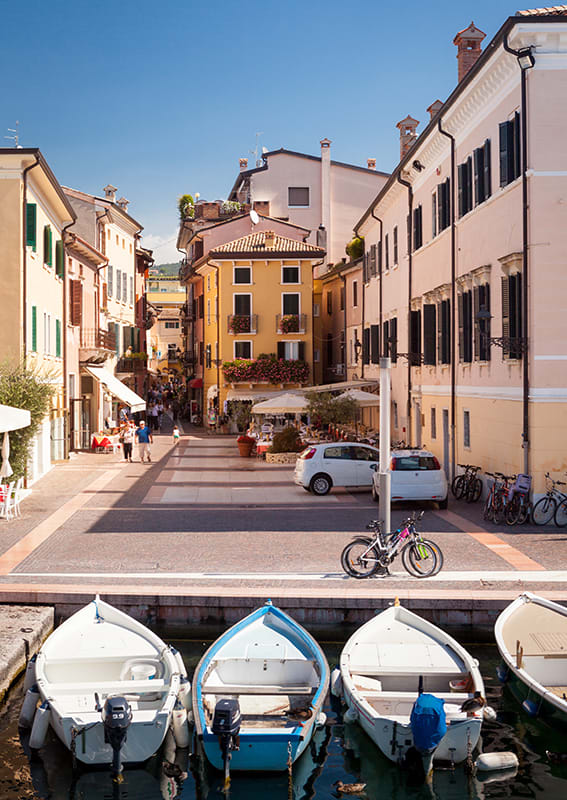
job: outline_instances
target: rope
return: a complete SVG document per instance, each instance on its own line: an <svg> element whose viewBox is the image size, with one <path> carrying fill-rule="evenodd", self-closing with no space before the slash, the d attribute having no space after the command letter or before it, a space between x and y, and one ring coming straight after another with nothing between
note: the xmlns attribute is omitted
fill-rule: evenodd
<svg viewBox="0 0 567 800"><path fill-rule="evenodd" d="M292 748L291 741L288 741L288 745L287 749L288 755L287 765L288 775L288 800L293 800L293 781L292 766L293 762L292 757Z"/></svg>

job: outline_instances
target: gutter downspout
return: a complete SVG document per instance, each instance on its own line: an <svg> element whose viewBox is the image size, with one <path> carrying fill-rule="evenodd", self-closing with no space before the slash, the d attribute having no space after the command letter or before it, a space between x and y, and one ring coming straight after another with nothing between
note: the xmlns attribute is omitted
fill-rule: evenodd
<svg viewBox="0 0 567 800"><path fill-rule="evenodd" d="M411 370L412 364L409 355L409 346L411 326L412 273L412 254L413 246L412 237L413 215L413 191L411 183L401 178L399 171L396 176L397 181L408 189L408 204L409 220L407 236L408 246L408 301L407 324L408 347L407 402L407 441L409 446L412 447L413 432L411 408L411 401L412 381Z"/></svg>
<svg viewBox="0 0 567 800"><path fill-rule="evenodd" d="M68 393L67 335L68 298L67 275L67 260L65 246L65 235L68 229L75 224L76 220L73 220L62 228L61 233L63 268L62 278L63 282L63 313L62 317L63 359L63 407L67 412L67 421L66 419L67 434L64 438L65 447L64 456L65 460L69 457L70 445L69 437L70 433L70 427L68 423L72 409L68 405L69 398Z"/></svg>
<svg viewBox="0 0 567 800"><path fill-rule="evenodd" d="M528 276L529 261L528 254L529 243L528 190L527 164L528 158L527 133L527 70L520 67L521 77L521 96L522 176L522 294L523 340L524 344L523 357L523 395L522 399L523 413L522 445L524 452L524 463L523 470L525 474L530 474L530 436L529 413L529 392L530 388L529 361L528 313L529 309ZM520 52L510 47L508 43L508 31L503 37L503 46L505 51L518 58Z"/></svg>
<svg viewBox="0 0 567 800"><path fill-rule="evenodd" d="M364 349L365 327L365 283L363 278L362 285L362 317L361 321L362 341L363 346L362 350L361 359L361 378L364 379L365 357ZM368 338L368 351L367 356L370 361L370 335ZM363 255L363 274L364 272L364 260L365 260Z"/></svg>
<svg viewBox="0 0 567 800"><path fill-rule="evenodd" d="M27 359L27 323L28 315L27 310L28 306L27 295L27 173L40 164L40 157L36 154L35 156L36 162L24 168L22 173L23 183L23 226L22 231L23 253L23 283L22 287L23 297L23 354L25 363Z"/></svg>
<svg viewBox="0 0 567 800"><path fill-rule="evenodd" d="M451 154L451 340L451 419L450 423L451 431L451 464L450 475L451 481L456 473L456 365L457 355L455 347L456 341L455 331L456 315L456 235L455 194L456 153L455 136L442 129L442 120L438 119L438 131L450 140Z"/></svg>

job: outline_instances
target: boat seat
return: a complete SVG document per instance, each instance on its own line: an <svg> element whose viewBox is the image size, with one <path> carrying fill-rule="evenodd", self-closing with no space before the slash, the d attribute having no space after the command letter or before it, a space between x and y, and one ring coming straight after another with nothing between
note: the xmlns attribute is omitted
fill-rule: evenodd
<svg viewBox="0 0 567 800"><path fill-rule="evenodd" d="M454 666L436 666L433 668L425 668L419 665L406 664L393 667L381 667L374 664L350 664L349 668L354 680L357 675L383 677L409 676L422 675L426 677L429 675L446 675L451 677L451 679L464 679L468 677L468 673L464 673L458 672Z"/></svg>
<svg viewBox="0 0 567 800"><path fill-rule="evenodd" d="M162 679L149 679L147 680L115 681L68 682L55 684L50 683L45 687L49 694L55 695L64 694L93 694L97 692L104 695L138 694L158 692L163 692L169 690L169 682L167 683Z"/></svg>
<svg viewBox="0 0 567 800"><path fill-rule="evenodd" d="M312 693L315 687L304 685L292 685L288 686L278 685L234 685L212 684L207 683L202 687L203 694L244 694L267 695L308 695Z"/></svg>
<svg viewBox="0 0 567 800"><path fill-rule="evenodd" d="M359 694L365 698L373 698L382 697L386 700L396 699L401 701L406 700L414 701L418 695L416 691L412 692L390 691L359 690ZM425 692L436 697L442 699L447 703L454 704L461 704L466 700L471 698L473 694L465 693L441 692Z"/></svg>

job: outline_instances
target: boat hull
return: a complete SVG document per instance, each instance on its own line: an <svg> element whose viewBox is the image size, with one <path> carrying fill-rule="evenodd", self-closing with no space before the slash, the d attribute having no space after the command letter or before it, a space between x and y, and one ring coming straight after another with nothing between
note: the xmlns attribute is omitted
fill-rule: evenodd
<svg viewBox="0 0 567 800"><path fill-rule="evenodd" d="M534 712L529 715L535 717L563 730L567 731L567 710L563 711L554 704L548 701L545 696L535 688L526 684L519 674L511 668L503 661L501 667L501 673L505 673L505 678L504 682L506 687L517 701L522 705L525 701L529 701Z"/></svg>
<svg viewBox="0 0 567 800"><path fill-rule="evenodd" d="M230 769L240 771L283 771L302 754L311 738L313 731L313 724L308 731L300 733L275 733L268 731L258 731L253 733L241 732L240 737L240 749L232 752L231 756ZM218 738L208 731L202 738L203 749L208 760L215 768L220 770L224 769L224 764Z"/></svg>

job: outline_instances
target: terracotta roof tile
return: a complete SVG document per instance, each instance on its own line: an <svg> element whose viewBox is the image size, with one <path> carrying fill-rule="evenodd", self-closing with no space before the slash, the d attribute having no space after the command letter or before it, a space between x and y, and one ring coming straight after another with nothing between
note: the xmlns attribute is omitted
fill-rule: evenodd
<svg viewBox="0 0 567 800"><path fill-rule="evenodd" d="M288 238L277 234L273 234L273 245L266 246L266 235L269 231L258 231L230 242L218 246L212 250L209 255L252 253L277 255L284 254L302 254L318 257L324 255L325 251L314 245Z"/></svg>
<svg viewBox="0 0 567 800"><path fill-rule="evenodd" d="M519 10L517 13L518 16L530 16L567 15L567 5L556 5L558 6L534 8L536 9Z"/></svg>

